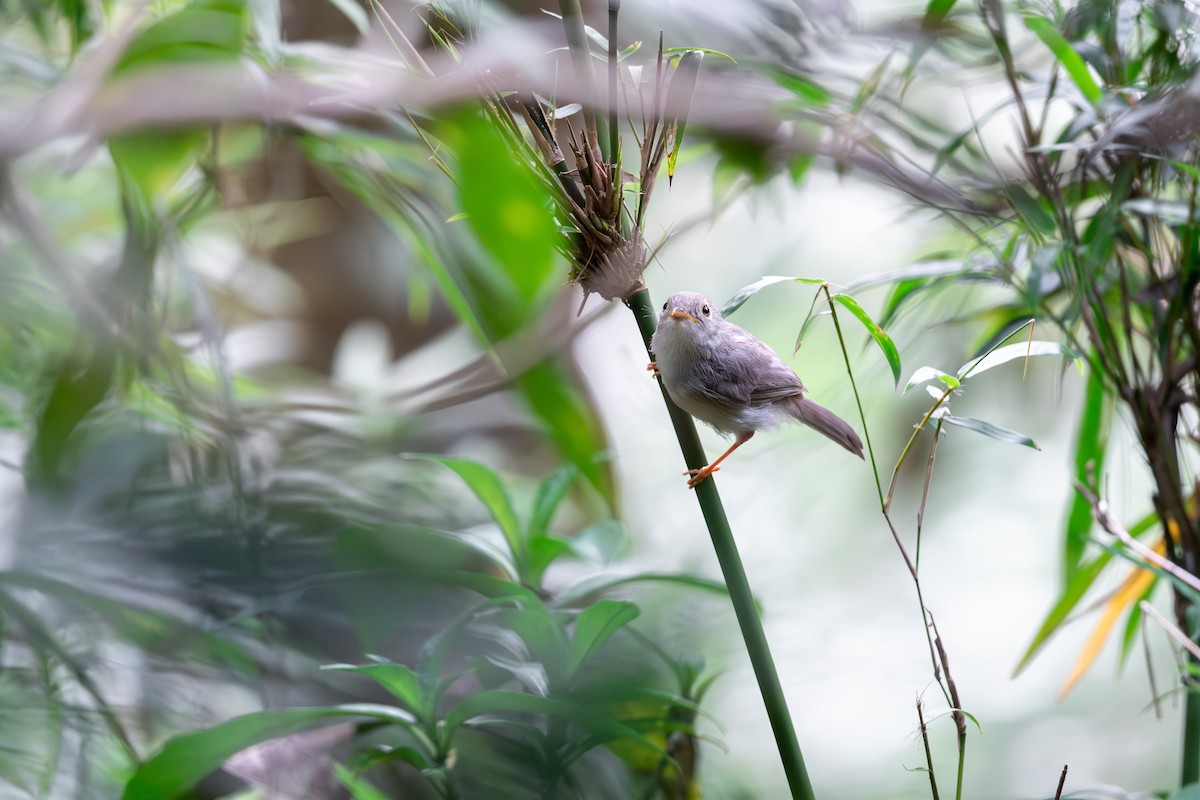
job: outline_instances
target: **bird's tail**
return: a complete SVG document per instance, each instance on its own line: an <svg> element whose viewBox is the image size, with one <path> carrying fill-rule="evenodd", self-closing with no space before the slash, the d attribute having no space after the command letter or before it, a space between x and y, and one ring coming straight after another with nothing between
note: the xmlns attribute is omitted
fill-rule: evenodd
<svg viewBox="0 0 1200 800"><path fill-rule="evenodd" d="M810 400L803 397L796 397L789 400L788 409L796 419L821 433L860 458L864 458L862 441L851 426L832 412Z"/></svg>

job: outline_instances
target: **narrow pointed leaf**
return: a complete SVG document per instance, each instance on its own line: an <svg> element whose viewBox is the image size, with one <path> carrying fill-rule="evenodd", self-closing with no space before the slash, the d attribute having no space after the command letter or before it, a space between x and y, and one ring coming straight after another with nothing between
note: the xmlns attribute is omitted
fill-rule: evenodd
<svg viewBox="0 0 1200 800"><path fill-rule="evenodd" d="M167 742L158 753L139 767L127 783L121 800L174 800L188 795L197 783L235 754L256 744L336 721L365 717L405 725L413 724L413 717L397 709L371 703L339 706L258 712L243 715L211 728L174 737Z"/></svg>
<svg viewBox="0 0 1200 800"><path fill-rule="evenodd" d="M835 294L831 299L850 311L862 324L883 353L891 369L895 384L899 384L901 372L901 361L897 348L889 336L853 298L845 294Z"/></svg>
<svg viewBox="0 0 1200 800"><path fill-rule="evenodd" d="M740 289L726 301L721 310L722 316L729 316L739 309L747 300L756 294L762 289L775 284L787 282L792 282L810 285L823 285L825 281L819 278L800 278L788 276L767 276Z"/></svg>
<svg viewBox="0 0 1200 800"><path fill-rule="evenodd" d="M700 66L704 53L699 50L689 50L682 55L671 81L666 100L666 118L673 120L673 124L667 127L674 130L673 141L668 143L667 169L669 185L673 178Z"/></svg>
<svg viewBox="0 0 1200 800"><path fill-rule="evenodd" d="M937 379L950 388L957 388L959 381L956 377L950 375L932 366L923 366L914 372L904 389L902 393L906 393L917 386L928 381Z"/></svg>
<svg viewBox="0 0 1200 800"><path fill-rule="evenodd" d="M1112 419L1112 397L1105 389L1099 375L1093 370L1089 372L1083 407L1075 442L1074 463L1075 480L1086 485L1101 485L1104 469L1107 441ZM1077 490L1073 496L1064 531L1064 580L1068 582L1081 559L1093 525L1092 504Z"/></svg>
<svg viewBox="0 0 1200 800"><path fill-rule="evenodd" d="M333 770L337 779L350 794L351 800L390 800L387 795L342 764L333 764Z"/></svg>
<svg viewBox="0 0 1200 800"><path fill-rule="evenodd" d="M559 468L545 479L539 486L534 499L528 527L528 534L531 538L547 534L554 515L574 480L579 474L579 468L572 464L568 464Z"/></svg>
<svg viewBox="0 0 1200 800"><path fill-rule="evenodd" d="M1058 61L1086 99L1094 105L1098 105L1103 98L1103 92L1095 80L1082 57L1055 27L1050 20L1030 13L1024 17L1026 26L1052 51Z"/></svg>
<svg viewBox="0 0 1200 800"><path fill-rule="evenodd" d="M379 663L366 665L334 664L324 665L320 668L324 670L360 673L370 677L402 703L404 707L418 716L422 716L428 710L418 677L413 670L405 665L396 663Z"/></svg>
<svg viewBox="0 0 1200 800"><path fill-rule="evenodd" d="M454 471L485 506L501 530L518 562L522 547L519 523L510 498L498 475L489 468L480 463L468 460L427 454L413 454L413 458L436 462Z"/></svg>
<svg viewBox="0 0 1200 800"><path fill-rule="evenodd" d="M1055 223L1052 217L1032 195L1019 184L1008 185L1008 193L1013 205L1024 220L1033 230L1043 235L1050 235L1055 229Z"/></svg>
<svg viewBox="0 0 1200 800"><path fill-rule="evenodd" d="M1012 443L1030 447L1036 450L1041 449L1032 438L1022 433L978 419L966 417L958 417L947 414L939 418L945 423L972 430L999 441Z"/></svg>
<svg viewBox="0 0 1200 800"><path fill-rule="evenodd" d="M1060 697L1065 697L1093 665L1099 653L1120 616L1146 592L1158 576L1150 570L1135 570L1106 603L1102 614L1080 655L1060 690Z"/></svg>
<svg viewBox="0 0 1200 800"><path fill-rule="evenodd" d="M963 364L958 370L957 377L962 380L1019 358L1052 355L1060 355L1072 359L1083 375L1083 363L1081 358L1070 348L1060 343L1039 340L1031 342L1019 342L997 348L980 357Z"/></svg>

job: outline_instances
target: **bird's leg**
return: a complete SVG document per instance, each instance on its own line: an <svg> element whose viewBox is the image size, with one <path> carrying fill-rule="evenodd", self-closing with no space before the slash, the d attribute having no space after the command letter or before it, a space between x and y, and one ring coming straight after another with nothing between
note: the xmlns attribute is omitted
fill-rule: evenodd
<svg viewBox="0 0 1200 800"><path fill-rule="evenodd" d="M681 473L690 477L687 484L689 488L694 488L713 473L720 470L719 464L735 451L739 447L751 439L755 431L740 432L735 441L720 457L710 464L702 468Z"/></svg>
<svg viewBox="0 0 1200 800"><path fill-rule="evenodd" d="M651 372L651 378L661 378L661 373L659 369L656 361L652 361L647 365L646 370Z"/></svg>

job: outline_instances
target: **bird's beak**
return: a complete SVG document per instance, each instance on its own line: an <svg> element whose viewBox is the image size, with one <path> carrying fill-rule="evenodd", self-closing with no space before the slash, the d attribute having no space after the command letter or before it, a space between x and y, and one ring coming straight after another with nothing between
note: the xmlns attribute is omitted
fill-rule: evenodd
<svg viewBox="0 0 1200 800"><path fill-rule="evenodd" d="M695 323L700 323L699 319L689 314L678 308L676 308L670 312L667 316L673 319L680 320L689 320Z"/></svg>

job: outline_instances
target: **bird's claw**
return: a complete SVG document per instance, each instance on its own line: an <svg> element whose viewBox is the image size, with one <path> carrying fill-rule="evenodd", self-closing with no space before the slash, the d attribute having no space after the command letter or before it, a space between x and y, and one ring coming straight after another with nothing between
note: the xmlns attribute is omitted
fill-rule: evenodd
<svg viewBox="0 0 1200 800"><path fill-rule="evenodd" d="M657 379L661 379L662 376L656 361L652 361L647 365L646 370L652 372L651 377Z"/></svg>
<svg viewBox="0 0 1200 800"><path fill-rule="evenodd" d="M712 474L721 469L720 466L708 466L701 468L680 473L685 476L690 476L687 484L688 488L694 488L701 483Z"/></svg>

